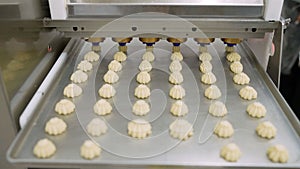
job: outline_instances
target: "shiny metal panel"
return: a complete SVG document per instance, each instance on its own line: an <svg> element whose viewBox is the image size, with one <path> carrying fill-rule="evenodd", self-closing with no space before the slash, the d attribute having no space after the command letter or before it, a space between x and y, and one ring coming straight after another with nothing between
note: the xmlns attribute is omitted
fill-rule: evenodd
<svg viewBox="0 0 300 169"><path fill-rule="evenodd" d="M136 0L70 0L69 3L80 4L92 4L96 3L103 4L109 3L118 4L136 4L149 5L153 4L160 5L166 5L171 4L178 5L183 4L188 6L191 5L216 5L234 5L239 6L237 5L254 6L259 6L263 5L263 0L212 0L163 0L142 0L144 1Z"/></svg>
<svg viewBox="0 0 300 169"><path fill-rule="evenodd" d="M263 14L263 9L264 5L263 0L228 0L218 0L214 1L208 0L198 0L194 1L188 0L175 0L177 1L165 0L161 1L155 0L147 0L142 2L137 0L125 0L127 1L117 0L110 1L104 0L72 0L67 4L68 8L68 17L74 18L91 17L119 17L129 15L134 13L147 12L157 12L166 13L182 17L219 17L224 18L228 17L253 18L262 18Z"/></svg>
<svg viewBox="0 0 300 169"><path fill-rule="evenodd" d="M197 57L198 48L196 44L190 46L182 45L182 52L185 57L183 75L186 80L183 85L186 89L187 95L186 102L192 110L198 109L198 114L194 126L195 133L193 137L170 150L159 155L148 158L137 159L133 158L125 158L114 154L106 146L111 146L124 153L128 152L137 153L148 153L138 149L148 147L153 150L160 147L164 140L176 141L170 137L167 130L169 123L175 119L169 112L171 100L168 96L168 92L170 85L167 80L168 73L160 73L160 69L167 68L172 45L165 41L161 41L155 45L154 53L157 57L153 64L156 68L151 72L152 76L151 89L159 89L165 94L168 103L163 114L158 120L153 122L153 135L165 131L167 135L163 135L160 142L155 142L156 147L145 140L141 142L130 138L128 142L122 142L118 139L114 139L113 129L117 130L122 135L126 136L126 126L128 121L120 115L132 115L129 109L115 109L111 115L103 117L110 125L108 133L99 139L104 150L99 158L92 160L84 160L80 157L79 148L83 141L88 138L80 124L84 127L91 118L96 117L91 108L95 101L93 98L99 99L97 92L103 81L101 77L107 70L107 65L117 50L117 45L112 46L108 53L101 53L104 57L101 63L94 64L95 70L89 73L89 82L80 85L84 90L84 94L74 100L77 106L76 113L68 116L61 116L68 124L67 133L55 137L47 136L43 131L45 123L48 119L56 115L53 109L56 102L63 97L62 93L64 86L70 83L69 77L77 64L90 49L90 45L86 44L77 52L70 53L60 75L51 84L44 97L36 103L34 114L28 124L21 132L10 148L7 156L12 163L33 167L68 167L79 168L108 167L131 167L145 168L163 166L163 167L206 168L240 167L249 168L298 168L300 164L299 153L300 146L299 141L300 134L299 121L290 119L292 113L287 108L281 109L282 104L286 106L282 98L277 97L278 93L264 72L253 58L242 46L238 46L238 51L241 55L245 73L251 78L251 84L259 93L258 100L264 104L268 110L267 115L263 120L269 120L277 126L278 132L276 138L269 141L258 137L255 133L255 128L260 121L250 118L245 111L247 105L251 102L242 100L237 93L242 86L233 84L232 79L233 74L229 71L229 64L225 58L224 44L219 40L209 47L209 51L213 56L214 72L218 79L217 85L221 88L223 95L222 100L226 102L229 113L225 118L233 123L235 130L234 136L229 139L220 139L212 134L214 126L219 119L208 115L207 110L211 101L203 97L203 92L208 86L201 83L199 79L201 75L198 70L199 64ZM131 75L139 70L134 69L141 61L140 56L145 50L141 43L134 39L128 47L129 56L120 75L120 81L116 84L117 96L112 101L122 107L126 102L122 97L128 97L130 101L134 100L133 92L136 82ZM48 137L56 143L58 150L53 158L47 159L36 159L32 153L32 148L37 139ZM285 144L290 154L289 163L283 164L276 164L269 161L265 155L267 147L275 143ZM219 157L220 148L225 144L230 142L236 142L240 147L243 153L242 159L235 163L228 163ZM196 79L198 89L185 87L194 82L187 75L189 68ZM139 148L128 150L127 146L119 147L123 144L136 144ZM196 112L191 111L185 118L192 122ZM129 83L129 89L122 91L117 89L124 83ZM200 102L195 104L196 99L189 99L195 93L200 95ZM159 95L154 95L153 101L160 100ZM161 106L158 102L157 106Z"/></svg>

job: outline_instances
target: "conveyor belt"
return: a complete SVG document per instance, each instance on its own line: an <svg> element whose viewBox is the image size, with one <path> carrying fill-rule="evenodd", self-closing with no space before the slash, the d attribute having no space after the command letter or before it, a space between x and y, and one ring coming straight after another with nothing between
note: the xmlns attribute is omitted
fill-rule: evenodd
<svg viewBox="0 0 300 169"><path fill-rule="evenodd" d="M139 118L131 113L131 106L134 102L134 88L138 85L134 78L138 72L137 67L141 61L141 57L145 50L143 45L135 40L128 46L128 59L123 65L123 69L120 74L120 81L115 86L118 94L110 102L114 104L113 114L103 117L109 126L108 133L95 139L102 147L103 151L100 157L90 161L80 158L79 148L84 141L89 138L84 131L85 126L92 118L97 117L92 108L95 103L99 98L98 90L104 82L102 78L107 69L107 65L112 59L113 54L117 51L117 45L113 46L107 53L101 53L105 56L101 63L95 63L93 71L89 75L89 79L86 83L80 84L84 91L82 96L74 99L76 106L76 112L68 116L59 116L65 120L68 125L67 133L59 136L48 136L44 131L44 126L48 119L57 115L54 111L54 104L63 97L63 88L70 83L69 77L75 69L77 64L83 59L83 55L90 50L89 44L85 44L80 51L69 56L69 60L61 71L61 75L50 86L49 91L36 109L33 117L29 124L24 128L12 145L8 153L9 160L13 163L33 167L74 167L90 165L94 167L107 165L118 166L135 166L142 167L153 166L218 167L224 166L257 168L264 167L274 168L279 167L297 168L300 164L299 157L300 146L299 141L299 125L293 124L288 119L271 92L265 77L258 70L258 66L251 56L247 54L240 45L237 50L241 54L245 72L251 79L250 85L258 91L258 100L266 106L267 114L264 119L254 119L249 117L245 111L248 104L254 101L243 101L237 93L242 86L233 84L232 79L233 75L229 69L229 64L225 58L224 46L219 40L209 47L209 51L213 56L213 71L217 77L217 84L222 92L222 99L226 104L229 114L223 118L231 122L235 130L233 137L226 139L221 139L212 134L214 126L221 119L208 115L208 107L211 101L205 98L203 94L208 85L200 83L201 74L199 70L199 63L196 52L197 48L183 45L181 50L184 57L183 71L184 81L183 86L186 90L186 96L184 100L189 107L189 114L183 118L194 124L194 136L186 141L181 142L169 136L168 125L177 118L173 116L169 112L172 101L168 95L171 86L168 81L168 67L170 63L171 45L164 41L159 42L155 47L154 52L156 56L151 73L152 80L149 86L152 90L151 97L151 112L143 118L149 120L153 128L153 134L146 140L137 140L127 136L127 124L130 119ZM46 137L50 139L57 145L57 153L51 159L37 159L32 153L32 149L37 140ZM285 145L289 151L289 162L285 164L276 164L269 161L266 155L266 151L269 146L278 143ZM243 156L235 163L229 163L220 158L219 153L222 146L233 141L240 147ZM260 139L255 132L256 125L265 120L269 120L278 128L277 135L273 140Z"/></svg>

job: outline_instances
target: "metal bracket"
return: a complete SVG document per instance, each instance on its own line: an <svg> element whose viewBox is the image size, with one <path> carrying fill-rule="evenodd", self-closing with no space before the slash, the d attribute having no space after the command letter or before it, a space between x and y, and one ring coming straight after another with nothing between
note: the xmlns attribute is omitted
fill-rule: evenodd
<svg viewBox="0 0 300 169"><path fill-rule="evenodd" d="M291 18L281 18L280 20L283 26L283 29L286 29L287 27L291 22Z"/></svg>

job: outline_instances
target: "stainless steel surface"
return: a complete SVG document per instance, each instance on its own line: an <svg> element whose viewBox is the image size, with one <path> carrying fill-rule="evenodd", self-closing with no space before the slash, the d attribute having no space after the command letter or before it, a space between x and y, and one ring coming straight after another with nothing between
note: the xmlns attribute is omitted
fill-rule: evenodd
<svg viewBox="0 0 300 169"><path fill-rule="evenodd" d="M91 37L96 31L99 36L97 37L127 37L131 34L139 34L146 33L150 30L155 34L161 35L162 34L168 33L169 37L188 38L186 37L199 38L221 38L225 37L230 38L263 38L266 32L273 32L281 23L277 21L273 22L264 21L260 19L220 19L208 18L204 19L198 18L192 18L180 19L173 16L166 15L162 16L156 13L157 17L149 19L139 15L140 18L123 18L117 21L118 27L114 27L114 31L106 30L103 26L110 23L116 25L115 18L95 19L78 19L56 20L47 19L41 20L0 20L0 25L6 25L6 27L1 27L0 32L7 32L7 34L0 34L2 39L13 36L18 37L25 37L29 38L36 37L41 30L47 29L56 29L64 33L66 37ZM134 32L131 27L137 27L138 29ZM199 31L203 32L206 36L199 34ZM182 24L183 22L189 23L191 24Z"/></svg>
<svg viewBox="0 0 300 169"><path fill-rule="evenodd" d="M167 15L162 16L158 14L148 14L151 15L156 15L160 17L150 19L142 16L137 16L140 18L123 18L118 20L118 23L112 21L116 20L112 18L100 19L71 19L62 21L56 20L44 20L44 27L56 28L60 31L65 32L65 36L78 37L91 37L96 31L99 37L127 37L134 33L134 35L147 33L150 29L152 33L160 35L168 33L169 37L173 37L184 38L189 37L196 38L194 37L205 38L209 37L212 38L221 38L225 37L230 38L263 38L266 32L273 32L273 30L278 28L278 24L282 24L279 22L269 22L257 19L201 19L197 18L181 19ZM113 28L114 31L106 30L103 26L110 23L119 25ZM199 31L203 32L207 36L202 36ZM132 27L137 27L136 31L132 31ZM185 22L191 24L181 24Z"/></svg>
<svg viewBox="0 0 300 169"><path fill-rule="evenodd" d="M26 64L22 71L28 73L23 73L19 75L16 75L15 74L20 72L13 72L8 71L7 74L10 75L15 75L11 80L7 81L6 84L10 89L15 91L14 93L11 93L10 105L13 116L16 121L16 125L19 131L20 128L19 123L19 119L21 114L44 79L53 65L56 61L59 55L63 50L69 39L63 37L61 33L54 31L48 34L44 34L41 39L45 39L38 41L40 51L32 54L33 58L29 59L31 64ZM48 52L48 45L50 45L52 49ZM14 86L12 83L19 84L19 86ZM12 85L15 88L13 89L11 87Z"/></svg>
<svg viewBox="0 0 300 169"><path fill-rule="evenodd" d="M111 1L105 0L72 0L67 4L68 8L68 18L74 18L107 17L119 17L129 15L134 13L147 12L159 12L171 14L176 15L182 17L220 17L224 18L228 17L233 18L233 17L246 18L262 18L263 16L264 4L263 0L217 0L213 1L209 0L198 0L194 1L190 0L162 0L164 1L156 0L146 0L142 2L135 0L115 0Z"/></svg>
<svg viewBox="0 0 300 169"><path fill-rule="evenodd" d="M267 71L269 75L272 79L275 85L279 88L280 82L281 63L282 57L283 33L283 25L281 24L279 24L277 29L275 29L274 33L273 44L274 42L275 51L274 56L270 56L269 58L269 62L267 67Z"/></svg>
<svg viewBox="0 0 300 169"><path fill-rule="evenodd" d="M51 82L48 90L40 101L36 103L35 112L27 126L21 131L8 152L8 158L13 163L33 167L72 167L77 168L82 167L87 168L92 167L132 167L145 168L150 166L179 167L195 167L206 168L211 167L220 168L224 167L267 168L299 168L300 164L299 157L299 138L300 134L299 123L292 114L270 81L264 71L262 71L249 52L239 45L237 51L241 54L245 72L251 79L251 84L258 92L258 101L262 102L267 108L267 116L262 119L254 119L249 117L245 111L247 105L254 101L244 101L237 95L241 86L233 84L232 79L233 75L229 69L229 64L226 60L224 46L219 39L207 48L213 56L212 64L218 80L217 84L220 88L223 95L221 99L226 103L229 113L225 118L231 122L235 129L234 137L227 139L221 139L212 134L214 126L220 119L208 115L208 107L211 102L203 96L204 90L208 87L200 82L199 62L197 56L198 44L192 43L182 44L182 52L184 56L183 73L185 80L183 85L187 93L185 100L191 110L185 118L192 123L196 120L194 124L195 135L188 140L180 143L176 140L171 138L168 133L168 126L176 118L171 115L169 111L172 99L169 99L168 93L171 86L168 82L168 66L170 62L169 58L171 54L172 45L162 40L155 45L154 52L156 59L153 64L154 69L151 73L152 79L150 86L152 92L150 100L153 110L145 118L152 121L153 133L151 138L139 141L128 137L126 129L128 119L135 118L131 112L130 105L134 100L133 91L136 86L135 76L139 69L132 69L138 66L141 60L141 56L145 51L144 45L134 39L128 46L128 58L120 75L120 80L115 86L118 94L110 101L115 104L113 114L103 117L109 125L109 130L107 134L96 139L101 145L104 150L99 158L92 160L84 160L80 157L79 148L83 141L88 138L83 129L88 122L97 115L93 113L92 107L99 98L97 91L103 83L102 76L107 70L107 66L113 55L118 49L116 44L106 53L101 53L104 57L100 64L95 62L93 72L89 73L89 81L80 85L84 91L83 95L73 100L77 106L76 113L68 116L61 116L68 124L67 132L60 136L48 136L43 131L45 123L50 117L57 116L54 110L55 103L63 97L62 92L64 87L69 83L69 77L85 53L90 50L90 45L85 44L79 52L68 53L68 61L55 81ZM54 157L47 159L36 159L31 152L36 141L44 136L54 141L58 149ZM285 145L289 152L289 162L285 164L276 164L269 161L266 156L266 150L271 144L280 143ZM224 144L234 142L239 145L243 154L240 160L236 163L228 163L219 157L219 150ZM262 120L269 120L276 125L278 132L275 139L267 140L259 138L255 133L255 128ZM151 156L148 158L132 158L141 157ZM162 107L165 100L166 108ZM123 86L128 90L121 90ZM125 155L131 158L124 158ZM159 112L160 108L164 112Z"/></svg>

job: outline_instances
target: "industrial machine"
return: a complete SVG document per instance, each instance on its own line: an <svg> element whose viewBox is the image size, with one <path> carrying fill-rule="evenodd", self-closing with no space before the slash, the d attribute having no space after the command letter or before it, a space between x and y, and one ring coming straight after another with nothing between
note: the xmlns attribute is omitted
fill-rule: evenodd
<svg viewBox="0 0 300 169"><path fill-rule="evenodd" d="M7 151L7 161L17 167L38 168L164 168L172 167L185 168L221 168L225 167L242 168L300 168L300 123L286 103L278 91L283 31L285 22L279 19L283 0L177 0L173 1L163 0L144 0L143 2L135 0L48 0L50 17L39 19L35 18L17 19L21 12L12 19L0 20L1 25L8 25L0 32L7 32L0 37L26 39L33 39L33 44L39 44L41 35L45 34L43 50L45 56L34 69L26 81L14 95L7 99L4 85L1 81L1 103L6 104L1 106L7 117L3 120L13 127L12 132L19 132ZM232 80L234 74L230 70L230 64L226 59L225 47L240 53L244 71L251 78L250 85L256 89L258 95L256 100L265 105L267 112L266 117L259 119L251 118L246 112L247 106L255 101L242 100L239 96L239 90L244 86L234 84ZM198 57L202 49L206 49L213 57L211 61L217 80L215 85L219 87L222 95L218 100L225 103L229 114L224 117L216 119L207 112L212 101L206 98L204 94L209 85L202 84ZM101 98L98 94L98 90L104 83L103 76L107 71L108 65L118 51L125 53L127 58L119 75L119 81L114 85L117 94L109 100L113 107L111 115L101 116L94 113L93 106ZM132 115L132 104L137 100L133 94L137 85L136 76L139 71L138 67L145 51L152 51L155 57L152 66L150 87L151 95L147 100L151 106L150 113L145 116ZM183 100L188 105L189 113L181 118L170 115L170 109L174 99L169 98L169 91L172 85L168 83L170 58L172 52L181 52L183 56L182 67L183 85L187 93ZM78 84L83 90L82 96L70 99L63 95L64 87L71 83L70 76L90 50L100 54L100 60L92 63L93 69L87 73L88 77L86 82ZM169 125L178 118L185 119L193 125L194 136L185 141L174 139L169 134ZM145 139L137 139L127 136L127 123L137 118L145 119L151 123L152 135ZM51 158L41 159L34 156L33 149L38 139L47 138L53 141L57 150ZM274 163L269 160L266 154L268 147L275 144L283 144L289 152L289 159L287 163ZM95 141L102 149L100 157L90 160L83 159L80 155L80 147L87 138ZM219 156L221 147L232 142L236 143L242 151L242 157L236 162L227 162ZM44 130L46 122L52 117L59 117L67 123L67 131L61 135L55 136L48 135ZM86 125L95 117L101 118L108 126L108 133L99 137L93 137L86 133ZM264 121L271 121L277 128L276 137L270 140L258 137L255 132L256 125ZM213 134L215 125L222 120L229 120L234 127L235 132L232 137L225 139L219 138ZM72 115L58 115L54 109L56 103L64 98L72 101L77 107ZM11 8L15 10L16 2Z"/></svg>

